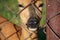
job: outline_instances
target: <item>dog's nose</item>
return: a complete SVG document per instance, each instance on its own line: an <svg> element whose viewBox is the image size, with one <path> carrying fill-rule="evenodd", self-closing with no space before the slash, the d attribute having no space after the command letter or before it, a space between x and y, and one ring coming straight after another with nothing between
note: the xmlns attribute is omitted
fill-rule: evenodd
<svg viewBox="0 0 60 40"><path fill-rule="evenodd" d="M36 18L29 18L28 22L27 23L27 27L30 28L36 28L39 22L40 21Z"/></svg>

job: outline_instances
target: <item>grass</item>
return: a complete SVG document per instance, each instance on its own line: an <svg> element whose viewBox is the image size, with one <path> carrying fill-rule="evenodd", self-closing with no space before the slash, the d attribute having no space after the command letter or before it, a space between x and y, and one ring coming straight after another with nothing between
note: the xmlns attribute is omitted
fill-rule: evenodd
<svg viewBox="0 0 60 40"><path fill-rule="evenodd" d="M15 23L13 24L18 24L20 19L18 17L16 18L11 18L15 15L13 14L16 14L18 10L18 5L17 0L10 0L12 1L7 0L3 0L1 1L0 2L0 15L6 18L7 19L12 21L11 22ZM12 19L13 20L11 20L11 19Z"/></svg>

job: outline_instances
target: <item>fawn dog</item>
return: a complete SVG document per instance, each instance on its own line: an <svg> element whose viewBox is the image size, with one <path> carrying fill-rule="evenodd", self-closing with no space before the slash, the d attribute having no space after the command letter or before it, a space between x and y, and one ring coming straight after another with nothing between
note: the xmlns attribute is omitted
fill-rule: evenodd
<svg viewBox="0 0 60 40"><path fill-rule="evenodd" d="M0 23L2 23L2 24L0 24L0 28L2 28L2 30L0 29L0 34L1 36L0 36L0 40L4 40L7 39L7 40L38 40L38 38L37 38L37 30L39 25L39 21L41 17L40 16L42 11L42 0L18 0L18 5L19 5L19 11L23 10L23 11L20 13L20 20L21 20L21 23L20 23L21 25L20 25L20 28L18 26L17 29L19 29L20 31L18 32L18 35L20 39L18 39L18 37L17 38L16 31L13 24L9 22L7 20L1 17L0 17ZM30 5L28 7L25 6ZM4 34L4 36L1 33L3 33ZM8 22L8 24L5 23ZM6 38L3 37L6 36ZM39 10L41 11L40 13ZM20 28L22 29L20 30ZM13 34L12 36L11 34ZM40 9L38 10L38 9ZM26 7L26 8L25 7ZM24 8L25 8L25 9ZM23 9L24 9L24 10ZM6 24L6 25L5 25ZM3 25L4 25L4 26ZM13 31L12 30L13 30ZM20 33L20 34L19 34Z"/></svg>
<svg viewBox="0 0 60 40"><path fill-rule="evenodd" d="M36 30L37 30L37 27L40 19L41 12L39 14L37 10L39 9L40 11L42 11L42 0L18 0L19 9L20 11L23 10L22 12L20 13L20 19L21 19L21 28L22 28L22 34L21 34L21 37L20 40L39 40L37 39L37 34L36 33L37 32ZM28 7L25 6L29 5ZM34 3L34 1L36 2ZM35 6L37 6L35 7ZM36 7L38 7L36 8ZM30 5L29 4L30 4ZM26 8L25 7L26 7ZM24 8L25 8L25 9ZM37 9L38 8L38 9ZM24 9L24 10L23 9Z"/></svg>

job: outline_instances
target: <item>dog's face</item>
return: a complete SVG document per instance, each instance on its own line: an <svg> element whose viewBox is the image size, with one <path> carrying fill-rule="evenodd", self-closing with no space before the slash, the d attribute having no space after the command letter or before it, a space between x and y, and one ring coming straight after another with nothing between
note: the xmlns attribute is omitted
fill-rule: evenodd
<svg viewBox="0 0 60 40"><path fill-rule="evenodd" d="M28 6L26 9L23 8L31 3L31 0L18 0L19 4L19 10L25 9L20 13L21 22L25 24L29 23L27 24L30 26L31 25L32 27L34 23L34 25L38 23L39 22L37 22L39 18L35 19L34 16L34 14L38 14L36 15L40 16L40 13L36 12L35 7L34 9L33 5ZM42 11L42 0L37 0L35 3L35 5L40 9L38 10Z"/></svg>

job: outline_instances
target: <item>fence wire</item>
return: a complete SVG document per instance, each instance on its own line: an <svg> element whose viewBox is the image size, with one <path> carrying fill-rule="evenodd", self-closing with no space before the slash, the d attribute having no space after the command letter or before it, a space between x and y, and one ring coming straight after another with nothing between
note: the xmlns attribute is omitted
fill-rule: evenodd
<svg viewBox="0 0 60 40"><path fill-rule="evenodd" d="M60 35L59 35L60 34L59 27L60 27L59 25L60 23L59 22L60 21L60 18L59 18L60 17L60 0L51 0L51 1L50 0L47 0L47 13L46 14L47 14L46 24L47 23L47 36L49 36L50 38L47 37L47 40L49 40L50 38L53 38L51 39L52 40L54 39L54 37L56 38L55 40L60 40ZM53 9L53 12L52 9ZM50 13L51 13L51 16ZM48 32L50 32L48 33ZM50 34L49 34L50 33Z"/></svg>
<svg viewBox="0 0 60 40"><path fill-rule="evenodd" d="M16 12L18 13L13 12L11 8L5 3L1 0L0 2L2 2L2 5L6 8L12 13L14 13L14 16L8 21L10 21L14 18L15 18L28 7L32 5L33 5L36 10L41 14L41 12L37 6L36 7L35 2L38 0L32 0L30 4L29 4L25 7L23 8L25 9L21 9L23 10ZM8 38L9 38L15 34L17 34L18 39L20 40L18 33L20 30L17 30L14 24L14 27L16 31L16 32L13 33L7 37L5 36L3 32L2 31L1 33L2 29L0 26L0 36L1 34L4 38L4 40L8 40ZM28 30L24 29L29 33L30 33L30 36L25 39L26 40L29 38L30 38L32 39L31 40L33 40L33 38L32 38L31 37L32 33L31 34ZM3 26L2 27L3 27L9 23L7 22L6 21L4 25L3 23ZM20 26L20 24L17 25ZM0 40L2 40L1 37ZM2 23L1 22L1 24L2 24Z"/></svg>
<svg viewBox="0 0 60 40"><path fill-rule="evenodd" d="M57 34L52 27L54 26L50 24L50 20L51 20L57 16L60 15L60 12L54 15L50 18L48 19L46 23L47 23L48 26L51 30L56 36L58 38L60 38L60 35Z"/></svg>
<svg viewBox="0 0 60 40"><path fill-rule="evenodd" d="M16 14L15 13L12 19L8 20L11 21L12 19L19 15L21 12L23 12L27 7L29 7L30 5L33 5L38 10L39 13L41 13L41 12L37 6L35 6L35 4L34 4L36 2L36 0L31 2L31 3L26 6L26 7L24 7L24 9L21 10L21 11L19 11ZM51 29L51 31L53 31L54 34L59 38L60 38L60 36L52 29L52 25L49 23L51 19L52 19L57 16L60 15L60 13L58 13L47 20L47 22L46 22L48 26ZM4 40L6 40L15 34L17 34L19 40L20 40L18 33L20 30L17 30L14 24L14 28L15 28L15 30L17 31L8 36L7 38L4 34L4 33L1 32L2 29L0 28L0 35L2 35L4 37ZM12 9L10 9L5 3L3 3L4 7L7 8L11 12L14 13L12 10ZM26 38L25 40L27 40L28 38L31 37L32 34L29 32L30 33L30 36ZM5 24L3 25L3 27L8 24L8 22L5 22ZM17 25L20 26L20 24ZM0 39L1 40L1 38ZM3 1L2 1L3 2ZM25 29L26 30L26 29ZM28 32L28 31L27 31ZM33 39L32 40L33 40Z"/></svg>

